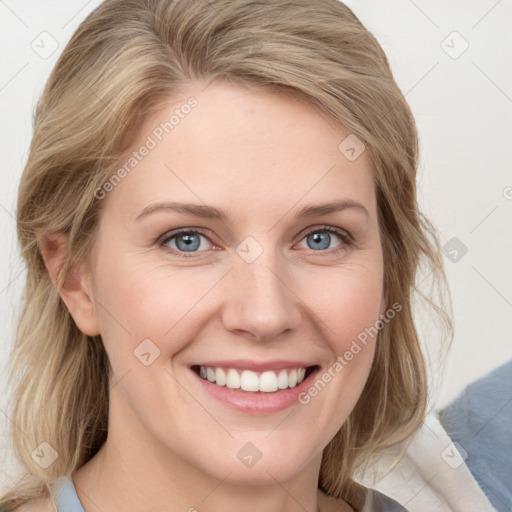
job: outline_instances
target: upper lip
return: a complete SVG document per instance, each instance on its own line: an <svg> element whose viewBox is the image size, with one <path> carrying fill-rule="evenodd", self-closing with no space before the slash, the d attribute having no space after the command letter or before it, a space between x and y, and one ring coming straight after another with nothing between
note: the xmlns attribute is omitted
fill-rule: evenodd
<svg viewBox="0 0 512 512"><path fill-rule="evenodd" d="M262 361L261 362L250 360L237 359L235 360L222 360L208 361L197 363L192 366L201 366L215 368L219 367L222 368L232 368L241 370L248 369L256 372L273 371L280 370L286 368L307 368L315 365L314 363L302 361L284 360Z"/></svg>

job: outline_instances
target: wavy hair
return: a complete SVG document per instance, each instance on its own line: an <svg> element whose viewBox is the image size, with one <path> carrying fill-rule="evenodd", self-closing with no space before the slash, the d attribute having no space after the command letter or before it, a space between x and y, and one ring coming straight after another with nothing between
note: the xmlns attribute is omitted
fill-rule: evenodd
<svg viewBox="0 0 512 512"><path fill-rule="evenodd" d="M357 472L386 448L398 444L419 429L428 409L429 384L426 361L413 316L413 297L423 296L451 339L453 322L445 307L416 289L420 267L426 263L432 282L445 287L446 279L436 230L418 207L416 190L419 144L414 117L393 77L387 58L379 43L347 6L336 0L105 0L80 24L57 61L34 111L34 134L19 187L17 210L17 233L27 273L24 297L9 369L13 423L11 442L24 471L23 478L0 499L1 511L10 512L29 501L49 495L49 486L59 477L69 475L91 459L107 439L110 365L100 336L86 336L77 327L59 295L59 284L74 264L90 254L102 206L95 193L115 171L119 159L136 138L138 128L145 118L198 80L225 80L241 86L283 94L304 102L356 135L365 145L370 157L375 184L384 262L384 288L390 305L397 302L402 306L400 313L380 330L370 374L360 398L344 424L323 451L318 487L330 495L353 503L358 493ZM61 269L59 283L55 287L45 267L41 253L47 231L66 233L69 249ZM30 455L43 440L53 447L59 456L51 466L43 470Z"/></svg>

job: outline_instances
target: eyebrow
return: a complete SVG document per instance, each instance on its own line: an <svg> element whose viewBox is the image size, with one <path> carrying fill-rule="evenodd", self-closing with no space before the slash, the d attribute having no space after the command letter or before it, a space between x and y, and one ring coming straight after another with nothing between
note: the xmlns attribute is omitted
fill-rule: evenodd
<svg viewBox="0 0 512 512"><path fill-rule="evenodd" d="M144 217L158 211L169 211L181 214L187 214L203 218L214 219L222 221L230 221L229 215L221 209L206 205L171 202L162 202L150 205L144 208L137 216L135 220L139 220ZM370 215L366 207L355 201L348 199L344 199L323 204L315 205L305 205L297 214L297 218L302 219L325 215L336 212L351 209L362 211L369 219Z"/></svg>

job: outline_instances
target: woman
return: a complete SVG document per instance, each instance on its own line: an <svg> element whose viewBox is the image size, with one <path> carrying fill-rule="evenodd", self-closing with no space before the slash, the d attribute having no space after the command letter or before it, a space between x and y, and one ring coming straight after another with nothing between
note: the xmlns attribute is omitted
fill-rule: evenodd
<svg viewBox="0 0 512 512"><path fill-rule="evenodd" d="M19 189L18 234L28 271L26 297L13 358L13 444L27 477L0 500L0 510L113 510L358 510L403 510L395 502L355 482L381 452L418 431L426 414L427 378L411 306L418 266L424 261L439 283L445 279L435 230L418 209L415 180L419 144L413 116L393 78L383 49L348 8L336 0L241 1L106 0L81 24L58 60L37 107L33 140ZM433 310L451 333L450 317L432 302Z"/></svg>

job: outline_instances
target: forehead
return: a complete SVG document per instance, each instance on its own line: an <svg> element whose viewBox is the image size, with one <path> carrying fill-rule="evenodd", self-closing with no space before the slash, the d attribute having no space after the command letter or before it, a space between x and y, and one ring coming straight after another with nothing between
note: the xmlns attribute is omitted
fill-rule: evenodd
<svg viewBox="0 0 512 512"><path fill-rule="evenodd" d="M276 205L287 209L321 201L328 202L347 198L365 203L369 211L375 208L373 176L367 152L363 151L356 160L348 159L340 149L340 144L351 135L344 127L328 119L305 102L268 91L252 90L223 82L214 82L209 85L197 84L180 97L173 98L139 125L137 139L117 166L124 169L123 177L109 194L109 202L133 216L151 202L172 201L216 205L239 216L270 214Z"/></svg>

